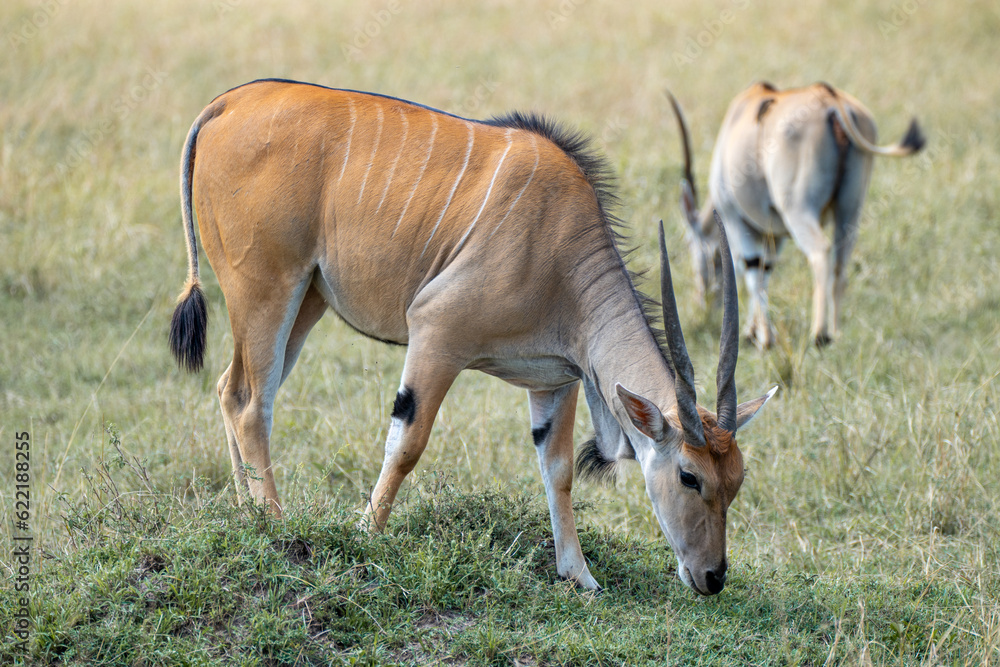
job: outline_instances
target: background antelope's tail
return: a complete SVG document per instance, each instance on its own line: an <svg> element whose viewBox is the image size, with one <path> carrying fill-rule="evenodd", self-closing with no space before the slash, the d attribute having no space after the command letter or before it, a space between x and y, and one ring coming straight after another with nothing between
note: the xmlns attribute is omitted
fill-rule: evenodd
<svg viewBox="0 0 1000 667"><path fill-rule="evenodd" d="M180 186L183 224L185 229L188 258L188 275L171 320L169 335L170 349L180 366L191 372L199 371L203 366L208 324L207 309L199 277L197 239L195 234L192 198L192 183L197 136L203 125L220 113L224 104L217 102L204 110L194 122L187 136L182 153L180 168Z"/></svg>
<svg viewBox="0 0 1000 667"><path fill-rule="evenodd" d="M853 144L865 152L877 155L898 157L905 156L915 153L922 149L926 140L915 117L911 123L903 139L896 145L882 147L873 144L863 137L855 124L852 116L845 106L839 95L833 95L834 105L833 111L839 123Z"/></svg>

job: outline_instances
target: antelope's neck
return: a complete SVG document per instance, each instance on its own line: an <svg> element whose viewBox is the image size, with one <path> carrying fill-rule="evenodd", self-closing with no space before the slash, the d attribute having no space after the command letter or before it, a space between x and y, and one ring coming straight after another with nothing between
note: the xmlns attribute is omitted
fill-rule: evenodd
<svg viewBox="0 0 1000 667"><path fill-rule="evenodd" d="M655 337L629 284L628 298L619 291L617 297L604 299L585 315L586 343L585 363L580 366L593 382L605 402L617 415L615 385L619 383L631 391L651 400L666 414L676 403L673 374L660 350Z"/></svg>

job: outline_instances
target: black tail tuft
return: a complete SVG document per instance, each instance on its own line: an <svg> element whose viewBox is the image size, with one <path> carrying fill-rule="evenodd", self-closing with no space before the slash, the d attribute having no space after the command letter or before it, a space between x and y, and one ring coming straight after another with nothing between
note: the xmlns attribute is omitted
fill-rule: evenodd
<svg viewBox="0 0 1000 667"><path fill-rule="evenodd" d="M597 444L595 437L581 445L577 454L575 464L576 475L580 478L588 478L606 485L612 484L617 478L616 462L605 458Z"/></svg>
<svg viewBox="0 0 1000 667"><path fill-rule="evenodd" d="M912 154L919 151L926 145L926 139L915 117L911 122L910 126L902 142L903 147L911 149Z"/></svg>
<svg viewBox="0 0 1000 667"><path fill-rule="evenodd" d="M192 372L197 372L203 367L206 345L208 317L204 295L199 285L196 283L191 285L176 307L171 320L169 339L170 348L180 367Z"/></svg>

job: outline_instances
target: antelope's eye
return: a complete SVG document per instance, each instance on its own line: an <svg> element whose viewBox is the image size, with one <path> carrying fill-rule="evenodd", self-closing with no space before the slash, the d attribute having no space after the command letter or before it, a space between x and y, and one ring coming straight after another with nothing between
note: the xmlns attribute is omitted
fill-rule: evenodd
<svg viewBox="0 0 1000 667"><path fill-rule="evenodd" d="M680 472L680 480L683 485L700 492L700 485L696 476L689 472L682 470Z"/></svg>

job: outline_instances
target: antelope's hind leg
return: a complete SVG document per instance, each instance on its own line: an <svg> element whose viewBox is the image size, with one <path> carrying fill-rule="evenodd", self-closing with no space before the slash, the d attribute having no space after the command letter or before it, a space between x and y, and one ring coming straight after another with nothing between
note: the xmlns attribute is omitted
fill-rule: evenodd
<svg viewBox="0 0 1000 667"><path fill-rule="evenodd" d="M575 383L550 391L529 391L529 401L533 436L549 508L555 546L557 572L561 577L575 581L581 587L592 590L600 590L600 586L590 573L580 545L572 505L571 493L573 478L573 430L579 383Z"/></svg>
<svg viewBox="0 0 1000 667"><path fill-rule="evenodd" d="M814 344L818 347L822 347L833 341L828 325L833 299L833 273L831 245L822 229L819 214L808 208L800 208L781 212L788 230L796 244L807 257L813 277L812 318L810 331Z"/></svg>
<svg viewBox="0 0 1000 667"><path fill-rule="evenodd" d="M736 217L737 223L726 228L727 234L731 244L737 275L742 274L747 290L747 316L743 336L760 350L767 350L775 343L776 335L769 316L768 286L772 270L783 243L783 238L766 237L753 230L747 222L740 217Z"/></svg>
<svg viewBox="0 0 1000 667"><path fill-rule="evenodd" d="M314 284L310 284L305 294L288 338L285 350L280 384L283 384L289 375L297 360L309 332L322 317L328 308L328 304Z"/></svg>
<svg viewBox="0 0 1000 667"><path fill-rule="evenodd" d="M834 272L833 309L831 323L834 336L838 335L842 312L843 300L848 281L849 261L858 237L858 230L862 215L863 206L871 175L872 159L853 148L849 148L845 164L843 181L835 199L833 209L834 223L833 274Z"/></svg>
<svg viewBox="0 0 1000 667"><path fill-rule="evenodd" d="M269 448L275 396L280 385L288 375L308 332L325 310L325 304L306 279L286 286L270 284L261 287L259 292L249 289L238 292L232 290L226 295L234 339L234 360L220 378L218 391L237 487L241 494L247 489L252 498L264 502L275 516L281 517L281 508L275 484Z"/></svg>
<svg viewBox="0 0 1000 667"><path fill-rule="evenodd" d="M244 471L242 457L240 453L235 431L225 408L224 393L230 377L233 366L232 361L218 381L217 390L229 450L231 458L232 472L239 500L243 502L249 493L248 482Z"/></svg>

